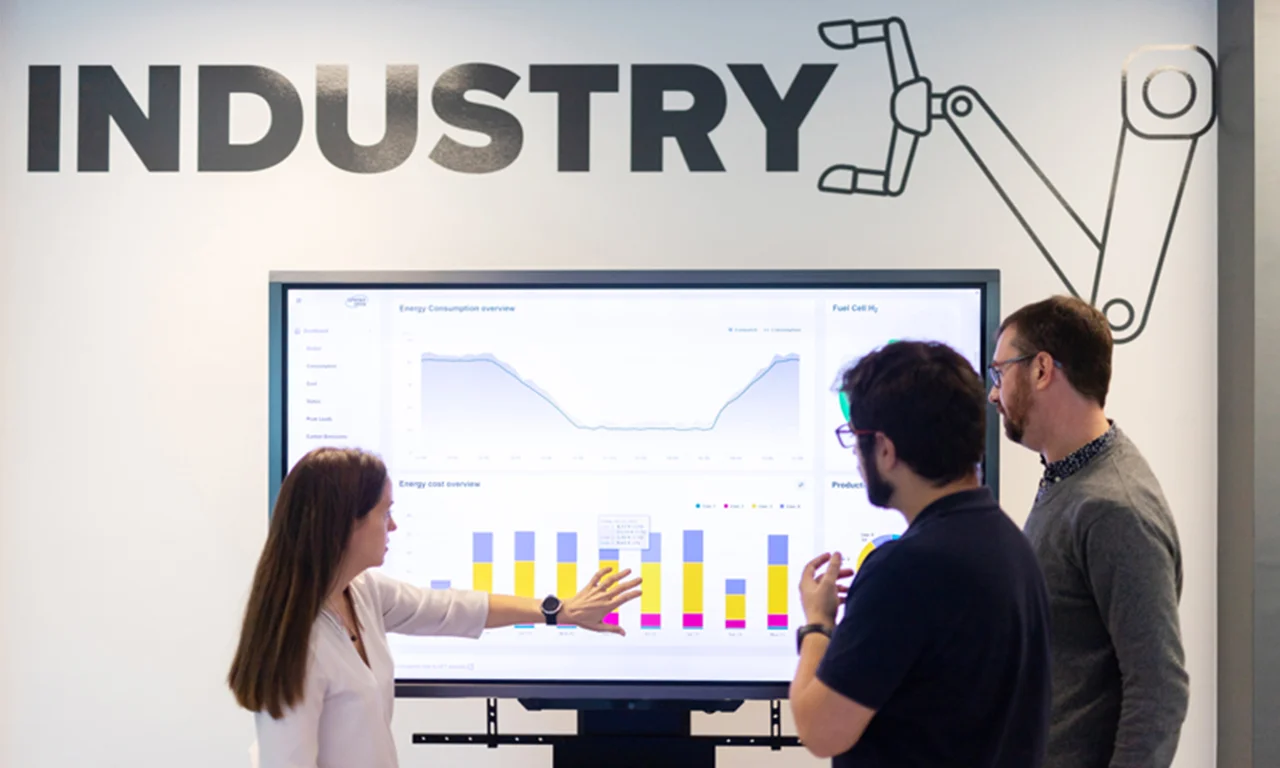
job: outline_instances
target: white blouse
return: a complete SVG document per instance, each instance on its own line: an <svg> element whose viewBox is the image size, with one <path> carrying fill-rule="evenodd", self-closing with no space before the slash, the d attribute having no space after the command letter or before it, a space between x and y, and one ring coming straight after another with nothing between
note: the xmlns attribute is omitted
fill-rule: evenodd
<svg viewBox="0 0 1280 768"><path fill-rule="evenodd" d="M489 606L487 593L463 590L429 590L401 582L368 570L352 581L350 589L369 663L368 667L338 617L326 608L316 620L310 640L310 659L303 698L278 721L265 712L255 713L257 741L251 754L260 768L397 768L398 759L390 728L394 702L394 666L386 633L479 637L485 628Z"/></svg>

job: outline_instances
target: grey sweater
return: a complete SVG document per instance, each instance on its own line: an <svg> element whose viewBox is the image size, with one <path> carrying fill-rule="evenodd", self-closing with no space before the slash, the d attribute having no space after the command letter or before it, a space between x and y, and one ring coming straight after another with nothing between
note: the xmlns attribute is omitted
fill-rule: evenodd
<svg viewBox="0 0 1280 768"><path fill-rule="evenodd" d="M1157 480L1135 445L1117 427L1115 439L1084 467L1047 489L1030 512L1025 528L1045 574L1051 602L1053 703L1046 768L1167 768L1173 760L1188 705L1189 678L1185 669L1178 608L1182 586L1182 561L1176 528Z"/></svg>

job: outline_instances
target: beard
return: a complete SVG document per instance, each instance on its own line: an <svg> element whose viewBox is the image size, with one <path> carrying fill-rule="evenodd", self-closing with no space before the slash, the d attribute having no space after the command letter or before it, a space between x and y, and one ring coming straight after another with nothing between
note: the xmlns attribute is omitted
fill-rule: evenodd
<svg viewBox="0 0 1280 768"><path fill-rule="evenodd" d="M1009 398L1008 404L999 404L998 409L1002 416L1006 435L1013 443L1022 444L1025 436L1028 415L1030 408L1029 381L1019 381L1020 386L1016 388L1017 394Z"/></svg>
<svg viewBox="0 0 1280 768"><path fill-rule="evenodd" d="M890 500L896 491L895 487L880 474L874 462L864 462L864 479L868 500L873 506L881 508L888 508Z"/></svg>
<svg viewBox="0 0 1280 768"><path fill-rule="evenodd" d="M1004 414L1004 430L1008 439L1017 444L1021 444L1025 433L1025 428L1024 424L1013 418L1002 410L1002 414Z"/></svg>

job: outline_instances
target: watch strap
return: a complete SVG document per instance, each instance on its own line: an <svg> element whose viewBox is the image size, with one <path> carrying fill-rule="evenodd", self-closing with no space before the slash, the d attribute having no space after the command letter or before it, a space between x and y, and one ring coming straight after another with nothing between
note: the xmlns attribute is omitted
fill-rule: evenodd
<svg viewBox="0 0 1280 768"><path fill-rule="evenodd" d="M814 633L825 635L829 640L832 636L832 629L824 624L808 624L797 628L797 653L801 653L804 638L808 635Z"/></svg>

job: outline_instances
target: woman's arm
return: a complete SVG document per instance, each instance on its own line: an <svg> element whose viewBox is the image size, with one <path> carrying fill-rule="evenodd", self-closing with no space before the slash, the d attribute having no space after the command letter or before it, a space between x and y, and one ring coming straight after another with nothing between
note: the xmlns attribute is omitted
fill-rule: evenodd
<svg viewBox="0 0 1280 768"><path fill-rule="evenodd" d="M544 616L541 609L542 601L538 599L495 594L489 596L489 610L485 625L486 628L497 628L520 624L530 624L544 622Z"/></svg>
<svg viewBox="0 0 1280 768"><path fill-rule="evenodd" d="M640 596L640 589L635 589L641 582L640 577L623 583L622 580L632 572L628 569L612 575L609 568L603 568L596 572L586 586L576 595L564 601L557 620L560 625L580 627L588 630L626 635L621 626L604 624L602 619L622 605ZM486 628L541 622L545 620L540 599L493 594L489 599L489 616L486 622Z"/></svg>
<svg viewBox="0 0 1280 768"><path fill-rule="evenodd" d="M379 572L368 571L358 579L364 579L375 607L381 614L383 626L387 632L424 636L449 636L478 638L485 629L490 608L490 596L483 592L451 589L427 589L391 578Z"/></svg>
<svg viewBox="0 0 1280 768"><path fill-rule="evenodd" d="M377 594L386 630L404 634L478 637L484 629L543 622L541 599L461 590L428 590L391 579L379 573L367 572ZM607 576L609 569L601 569L578 594L564 601L558 620L560 624L580 627L588 630L625 634L621 627L603 624L603 618L623 604L640 596L639 578L621 582L630 570Z"/></svg>

